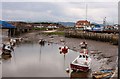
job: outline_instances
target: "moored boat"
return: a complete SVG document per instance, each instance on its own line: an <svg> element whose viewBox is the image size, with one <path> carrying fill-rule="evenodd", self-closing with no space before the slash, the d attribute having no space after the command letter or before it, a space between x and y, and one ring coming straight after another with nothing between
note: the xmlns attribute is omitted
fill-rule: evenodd
<svg viewBox="0 0 120 79"><path fill-rule="evenodd" d="M74 71L79 71L77 70L87 72L90 68L91 60L90 56L88 54L80 53L80 54L70 65L71 69Z"/></svg>
<svg viewBox="0 0 120 79"><path fill-rule="evenodd" d="M40 39L39 42L40 45L44 45L45 44L45 40L44 39Z"/></svg>
<svg viewBox="0 0 120 79"><path fill-rule="evenodd" d="M13 47L9 44L3 44L2 51L2 57L3 59L7 59L11 57L12 57L11 52L14 51Z"/></svg>
<svg viewBox="0 0 120 79"><path fill-rule="evenodd" d="M101 70L97 72L93 72L92 75L93 79L110 79L112 77L114 70L110 69L105 69Z"/></svg>
<svg viewBox="0 0 120 79"><path fill-rule="evenodd" d="M68 54L68 47L67 46L64 46L59 48L60 49L60 53L66 54L67 52Z"/></svg>
<svg viewBox="0 0 120 79"><path fill-rule="evenodd" d="M87 43L84 41L80 43L81 50L82 49L87 49Z"/></svg>

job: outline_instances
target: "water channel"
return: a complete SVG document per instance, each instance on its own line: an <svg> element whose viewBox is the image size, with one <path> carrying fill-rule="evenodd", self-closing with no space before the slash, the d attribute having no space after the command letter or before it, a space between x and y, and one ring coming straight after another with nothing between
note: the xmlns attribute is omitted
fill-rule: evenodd
<svg viewBox="0 0 120 79"><path fill-rule="evenodd" d="M3 60L2 71L2 76L5 77L81 77L90 77L91 75L90 71L86 73L82 72L77 73L75 72L66 73L66 68L69 67L70 69L70 64L79 54L79 52L75 52L75 51L69 49L68 53L66 55L60 54L59 46L60 48L61 46L62 45L51 43L52 44L44 43L46 44L42 46L37 43L26 43L18 45L17 46L14 52L12 52L12 58L11 58L7 60ZM93 64L90 66L92 66L91 70L94 70L98 68L101 64L97 62L98 61L91 57L92 59Z"/></svg>
<svg viewBox="0 0 120 79"><path fill-rule="evenodd" d="M69 76L68 72L67 74L65 70L68 66L69 67L70 62L74 60L74 58L76 58L79 53L75 52L71 50L69 50L69 51L64 57L64 55L59 53L59 49L60 45L54 44L49 44L51 45L46 44L43 46L38 45L40 44L23 44L18 47L17 46L15 50L12 54L13 57L11 59L7 60L3 60L3 77L69 77Z"/></svg>

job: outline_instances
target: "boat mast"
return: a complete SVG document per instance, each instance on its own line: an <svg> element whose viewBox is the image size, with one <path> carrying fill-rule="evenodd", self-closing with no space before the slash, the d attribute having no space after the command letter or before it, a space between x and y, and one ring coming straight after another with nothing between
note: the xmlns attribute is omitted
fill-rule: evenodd
<svg viewBox="0 0 120 79"><path fill-rule="evenodd" d="M106 25L106 16L103 20L103 25L107 26Z"/></svg>
<svg viewBox="0 0 120 79"><path fill-rule="evenodd" d="M87 3L86 5L86 21L87 19Z"/></svg>

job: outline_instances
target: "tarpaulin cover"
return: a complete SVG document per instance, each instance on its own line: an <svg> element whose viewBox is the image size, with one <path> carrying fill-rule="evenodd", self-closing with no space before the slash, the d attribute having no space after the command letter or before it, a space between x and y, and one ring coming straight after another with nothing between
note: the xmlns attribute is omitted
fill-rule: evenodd
<svg viewBox="0 0 120 79"><path fill-rule="evenodd" d="M9 23L5 21L1 21L0 19L0 28L6 28L7 29L12 28L16 28L16 27Z"/></svg>

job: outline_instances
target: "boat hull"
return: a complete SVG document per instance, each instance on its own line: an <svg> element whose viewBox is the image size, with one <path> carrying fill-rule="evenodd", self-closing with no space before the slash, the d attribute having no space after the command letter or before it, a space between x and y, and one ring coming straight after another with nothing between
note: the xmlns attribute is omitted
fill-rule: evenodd
<svg viewBox="0 0 120 79"><path fill-rule="evenodd" d="M68 48L66 46L65 48L63 47L58 48L60 49L60 54L63 53L64 54L68 53Z"/></svg>
<svg viewBox="0 0 120 79"><path fill-rule="evenodd" d="M89 67L79 66L81 65L76 65L71 63L70 65L71 69L75 71L79 70L80 71L87 72L89 69Z"/></svg>
<svg viewBox="0 0 120 79"><path fill-rule="evenodd" d="M2 59L5 59L6 60L12 57L11 53L9 52L5 52L7 53L3 52L2 55Z"/></svg>

